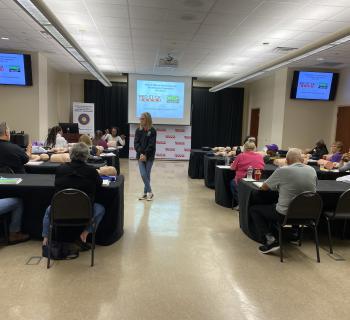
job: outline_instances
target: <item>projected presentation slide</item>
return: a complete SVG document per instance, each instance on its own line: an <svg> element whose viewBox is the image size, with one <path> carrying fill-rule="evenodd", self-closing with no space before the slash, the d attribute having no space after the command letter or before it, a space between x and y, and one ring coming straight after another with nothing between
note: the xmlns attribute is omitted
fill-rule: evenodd
<svg viewBox="0 0 350 320"><path fill-rule="evenodd" d="M24 56L21 54L12 54L0 53L0 84L17 85L26 85L25 75L24 60Z"/></svg>
<svg viewBox="0 0 350 320"><path fill-rule="evenodd" d="M329 100L333 77L333 73L307 72L300 72L298 82L296 96L297 99L302 99L323 100Z"/></svg>
<svg viewBox="0 0 350 320"><path fill-rule="evenodd" d="M145 80L137 80L136 101L136 116L139 117L144 112L149 112L153 118L184 119L184 111L185 83L181 82L169 82Z"/></svg>

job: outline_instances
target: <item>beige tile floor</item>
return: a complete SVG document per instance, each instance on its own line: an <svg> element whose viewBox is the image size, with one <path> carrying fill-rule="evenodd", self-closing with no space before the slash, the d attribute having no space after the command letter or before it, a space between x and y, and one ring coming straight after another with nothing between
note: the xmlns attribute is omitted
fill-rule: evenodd
<svg viewBox="0 0 350 320"><path fill-rule="evenodd" d="M301 249L288 245L286 263L280 264L277 255L262 255L257 252L257 244L240 232L237 212L216 205L214 201L214 191L204 187L203 180L192 180L187 177L188 162L155 162L152 176L155 200L150 203L137 201L137 197L142 189L136 162L124 160L121 166L126 178L125 193L125 236L112 246L96 248L96 267L89 267L89 253L83 253L79 259L73 261L55 262L51 270L46 270L44 259L37 265L24 265L28 258L40 254L40 243L36 241L9 247L0 247L0 320L51 320L55 319L80 320L105 320L109 319L132 320L198 320L244 319L249 320L277 319L350 319L349 293L350 285L350 241L337 242L336 250L346 261L336 261L327 256L326 250L321 250L321 264L316 263L313 243L307 240Z"/></svg>

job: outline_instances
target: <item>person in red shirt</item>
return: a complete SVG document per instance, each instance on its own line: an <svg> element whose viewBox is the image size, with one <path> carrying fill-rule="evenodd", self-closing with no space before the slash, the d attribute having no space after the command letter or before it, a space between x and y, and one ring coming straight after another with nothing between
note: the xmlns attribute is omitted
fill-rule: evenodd
<svg viewBox="0 0 350 320"><path fill-rule="evenodd" d="M256 147L254 142L248 140L244 145L244 152L239 154L231 165L231 169L236 171L235 178L231 182L231 190L236 207L234 209L239 211L238 202L238 188L237 190L238 183L241 179L246 177L248 168L251 167L254 169L260 169L260 170L264 168L264 160L261 154L255 152Z"/></svg>

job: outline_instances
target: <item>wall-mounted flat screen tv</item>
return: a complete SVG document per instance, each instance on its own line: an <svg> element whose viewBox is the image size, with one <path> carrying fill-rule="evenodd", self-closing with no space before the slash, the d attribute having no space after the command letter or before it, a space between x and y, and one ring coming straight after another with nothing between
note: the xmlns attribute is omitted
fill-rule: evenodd
<svg viewBox="0 0 350 320"><path fill-rule="evenodd" d="M31 57L30 55L15 53L0 53L0 85L32 86L32 76Z"/></svg>
<svg viewBox="0 0 350 320"><path fill-rule="evenodd" d="M299 71L295 71L294 73L291 92L291 99L314 100L320 100L327 101L334 100L336 92L338 82L339 74L330 72L321 72Z"/></svg>

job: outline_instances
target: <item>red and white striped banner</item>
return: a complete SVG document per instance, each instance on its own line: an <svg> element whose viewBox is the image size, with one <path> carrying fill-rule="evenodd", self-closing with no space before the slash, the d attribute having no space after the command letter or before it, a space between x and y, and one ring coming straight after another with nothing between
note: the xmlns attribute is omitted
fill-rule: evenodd
<svg viewBox="0 0 350 320"><path fill-rule="evenodd" d="M189 160L190 156L191 146L191 126L160 125L155 125L157 132L156 159L177 160ZM134 149L134 143L135 131L138 126L137 124L130 124L130 131L129 154L129 159L136 159L136 153Z"/></svg>

